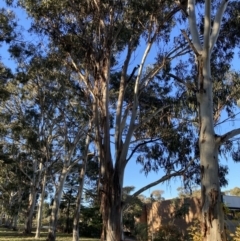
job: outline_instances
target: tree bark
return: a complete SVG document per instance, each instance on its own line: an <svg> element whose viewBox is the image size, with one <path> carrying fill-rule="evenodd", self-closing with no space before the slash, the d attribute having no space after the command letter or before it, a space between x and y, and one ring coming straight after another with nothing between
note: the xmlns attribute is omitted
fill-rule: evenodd
<svg viewBox="0 0 240 241"><path fill-rule="evenodd" d="M37 191L35 185L31 187L31 193L29 195L29 203L27 211L26 219L25 224L25 228L24 232L27 234L30 234L32 231L32 225L34 209L36 205L36 201Z"/></svg>
<svg viewBox="0 0 240 241"><path fill-rule="evenodd" d="M200 129L199 138L200 162L201 174L201 195L202 201L201 205L202 217L202 232L204 241L226 241L226 234L224 226L224 216L221 201L221 195L219 179L219 174L218 151L220 143L218 141L215 134L214 127L213 104L213 85L211 77L211 64L210 66L211 53L219 33L222 17L227 5L227 1L223 0L218 8L212 27L211 22L211 0L205 0L203 45L201 43L197 27L195 9L195 0L189 0L188 3L189 25L192 38L192 48L197 58L198 80L198 90L197 97L199 105L199 125Z"/></svg>
<svg viewBox="0 0 240 241"><path fill-rule="evenodd" d="M89 123L88 132L85 143L85 149L83 165L82 166L79 177L79 184L77 196L76 201L76 206L73 219L73 241L79 241L79 223L81 206L82 192L83 194L84 179L86 171L88 159L88 155L90 140L91 128L92 124L91 121L93 120L90 120Z"/></svg>
<svg viewBox="0 0 240 241"><path fill-rule="evenodd" d="M71 201L69 197L67 205L67 212L66 225L64 231L64 232L69 234L70 232L70 222L69 218L70 214L70 203Z"/></svg>
<svg viewBox="0 0 240 241"><path fill-rule="evenodd" d="M106 189L104 190L109 190L109 192L107 195L103 195L104 203L105 207L104 208L105 212L105 217L107 219L103 220L106 225L106 240L109 241L118 241L122 240L122 216L121 218L122 212L122 198L121 200L122 195L122 191L121 180L118 178L116 176L112 182L107 182Z"/></svg>
<svg viewBox="0 0 240 241"><path fill-rule="evenodd" d="M47 179L47 175L45 170L42 182L42 191L40 197L38 209L37 222L35 238L40 238L41 227L42 215L42 210L44 201L45 193L45 188Z"/></svg>
<svg viewBox="0 0 240 241"><path fill-rule="evenodd" d="M49 228L47 241L55 241L56 237L57 222L58 218L58 216L57 218L59 208L62 195L63 189L64 184L68 173L67 168L64 167L62 171L59 179L59 183L56 189L56 193L54 199L51 215L50 219L50 223Z"/></svg>
<svg viewBox="0 0 240 241"><path fill-rule="evenodd" d="M212 86L210 66L210 57L207 53L203 51L198 63L199 75L199 94L198 98L199 104L200 131L199 142L200 155L201 175L202 219L202 230L203 236L205 241L219 240L226 241L226 236L224 226L224 216L221 201L221 195L219 179L219 174L218 151L219 146L215 137L213 118L213 107Z"/></svg>
<svg viewBox="0 0 240 241"><path fill-rule="evenodd" d="M202 208L202 229L204 240L209 241L215 240L219 240L226 241L226 236L224 226L224 216L222 207L221 202L221 195L219 179L218 147L216 136L214 131L213 114L213 107L212 86L210 66L210 60L208 55L203 52L203 56L199 63L200 67L199 68L200 73L199 74L199 81L200 85L199 88L199 101L200 109L199 107L200 117L200 130L199 145L200 153L201 175L201 186Z"/></svg>
<svg viewBox="0 0 240 241"><path fill-rule="evenodd" d="M119 241L122 239L121 220L121 201L114 203L109 207L109 216L107 226L107 241Z"/></svg>

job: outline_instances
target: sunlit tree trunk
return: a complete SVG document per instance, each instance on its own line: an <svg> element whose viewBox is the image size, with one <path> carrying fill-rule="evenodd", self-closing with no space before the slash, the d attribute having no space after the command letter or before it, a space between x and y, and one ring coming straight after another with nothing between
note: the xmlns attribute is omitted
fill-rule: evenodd
<svg viewBox="0 0 240 241"><path fill-rule="evenodd" d="M203 81L203 88L201 92L201 89L199 94L200 112L200 132L199 143L200 153L201 175L201 184L202 206L202 226L203 236L207 241L218 240L226 240L224 226L224 220L223 211L221 203L221 195L219 179L218 149L219 147L216 140L215 135L213 122L213 118L212 87L211 75L209 66L211 61L203 56L203 77L202 75L203 80L199 80L200 82Z"/></svg>
<svg viewBox="0 0 240 241"><path fill-rule="evenodd" d="M122 198L122 181L124 169L119 167L122 165L118 155L116 158L116 162L114 163L112 158L110 144L110 128L109 97L109 91L110 65L110 61L109 56L111 56L110 52L105 51L106 57L96 65L96 69L99 71L99 75L96 76L96 81L95 94L96 98L93 106L93 109L95 124L96 145L98 149L99 158L100 162L100 173L99 190L101 197L101 206L100 208L102 216L103 222L103 226L106 230L106 237L107 241L121 241L121 210L122 206L121 202ZM101 92L99 93L98 85L101 84ZM117 150L119 156L121 154L120 150ZM99 113L99 106L101 110ZM99 97L97 96L101 96L101 100Z"/></svg>
<svg viewBox="0 0 240 241"><path fill-rule="evenodd" d="M83 190L85 173L86 173L87 164L89 155L88 155L90 140L90 135L92 131L92 120L89 121L88 131L85 143L85 147L83 164L81 170L80 169L79 184L78 191L76 201L76 205L73 218L73 241L79 241L79 224L80 218L81 202Z"/></svg>
<svg viewBox="0 0 240 241"><path fill-rule="evenodd" d="M39 202L38 209L37 219L36 222L37 220L36 231L35 238L40 238L41 227L42 215L42 211L45 195L45 189L47 178L47 174L45 170L43 177L42 184L42 189Z"/></svg>
<svg viewBox="0 0 240 241"><path fill-rule="evenodd" d="M25 223L25 232L26 234L30 234L32 231L32 224L34 211L36 204L36 202L37 194L40 182L40 174L38 177L36 173L37 169L37 162L35 159L33 162L33 176L31 180L31 185L29 197L29 201L27 211Z"/></svg>
<svg viewBox="0 0 240 241"><path fill-rule="evenodd" d="M25 233L30 234L32 231L32 225L34 209L36 205L36 200L37 192L35 187L34 185L31 189L31 193L29 195L29 204L27 210L26 220L25 223Z"/></svg>
<svg viewBox="0 0 240 241"><path fill-rule="evenodd" d="M64 185L68 172L67 168L65 166L62 170L61 175L60 173L59 181L54 198L51 214L48 235L47 241L55 241L56 237L56 233L58 216L58 212L62 195Z"/></svg>
<svg viewBox="0 0 240 241"><path fill-rule="evenodd" d="M195 5L195 0L189 0L188 4L189 24L193 45L191 46L196 55L198 74L198 90L197 97L199 105L199 124L200 130L199 139L201 178L201 195L202 201L201 205L202 215L202 228L203 240L208 241L226 241L226 235L224 227L224 219L223 210L221 204L221 197L219 177L218 148L220 144L215 133L214 128L213 105L213 86L211 76L211 67L210 63L212 50L218 37L223 14L227 5L227 1L223 0L219 7L214 20L213 27L211 23L211 0L205 0L204 29L203 44L201 44L196 22Z"/></svg>

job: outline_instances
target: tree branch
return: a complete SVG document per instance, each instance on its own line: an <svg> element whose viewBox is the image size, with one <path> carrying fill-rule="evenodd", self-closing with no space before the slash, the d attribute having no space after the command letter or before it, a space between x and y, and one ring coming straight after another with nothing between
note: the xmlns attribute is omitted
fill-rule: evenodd
<svg viewBox="0 0 240 241"><path fill-rule="evenodd" d="M153 182L141 188L133 194L126 199L125 204L129 203L131 200L133 198L137 196L143 192L154 186L158 185L158 184L168 180L173 177L179 176L184 174L183 173L187 170L185 169L183 170L182 170L169 174L167 174L162 177L156 181Z"/></svg>
<svg viewBox="0 0 240 241"><path fill-rule="evenodd" d="M228 0L222 0L222 1L219 7L215 17L212 29L212 32L210 38L210 53L211 53L214 46L217 40L219 33L222 19L228 3Z"/></svg>
<svg viewBox="0 0 240 241"><path fill-rule="evenodd" d="M151 41L149 42L148 42L142 58L141 63L139 67L138 74L135 82L134 91L133 105L132 110L132 114L129 126L124 144L123 143L123 148L122 150L120 159L125 161L129 147L130 141L131 140L134 129L138 106L138 97L139 93L140 81L145 62L153 44L153 42Z"/></svg>
<svg viewBox="0 0 240 241"><path fill-rule="evenodd" d="M193 44L195 47L198 53L200 53L202 50L202 48L198 31L197 26L196 20L195 5L195 0L188 0L188 18L190 30L191 36L192 36Z"/></svg>
<svg viewBox="0 0 240 241"><path fill-rule="evenodd" d="M69 58L71 65L73 68L77 73L80 78L84 83L88 90L94 100L96 99L94 94L91 89L88 83L87 82L86 78L85 77L79 70L76 64L71 57L69 53ZM87 96L87 93L86 94Z"/></svg>
<svg viewBox="0 0 240 241"><path fill-rule="evenodd" d="M159 138L156 139L152 140L154 139L147 140L149 141L144 141L140 143L135 146L131 153L126 160L126 163L128 163L128 161L132 158L133 154L137 151L138 148L149 143L152 143L161 139Z"/></svg>
<svg viewBox="0 0 240 241"><path fill-rule="evenodd" d="M115 131L115 150L118 151L122 136L121 122L122 116L123 103L125 90L127 80L126 79L127 72L129 64L130 58L131 60L132 50L131 43L129 43L128 47L128 51L122 69L120 83L117 106L116 114Z"/></svg>
<svg viewBox="0 0 240 241"><path fill-rule="evenodd" d="M195 46L191 41L187 35L186 31L185 30L181 30L182 33L185 38L188 42L191 49L192 49L196 56L199 56L201 54L199 52Z"/></svg>
<svg viewBox="0 0 240 241"><path fill-rule="evenodd" d="M165 66L166 60L164 57L163 60L161 63L162 64L156 64L156 66L154 66L154 68L140 81L142 82L139 87L140 91L138 92L142 92L142 91L148 84L156 75L161 69Z"/></svg>
<svg viewBox="0 0 240 241"><path fill-rule="evenodd" d="M173 177L176 177L184 174L189 167L193 162L196 159L194 158L193 158L184 169L177 171L173 173L167 174L162 177L156 181L153 182L141 188L133 194L126 199L125 204L129 203L132 199L133 198L137 196L143 192L154 186L158 185L158 184L168 180Z"/></svg>
<svg viewBox="0 0 240 241"><path fill-rule="evenodd" d="M168 106L165 106L159 109L151 115L141 121L141 123L134 126L134 130L135 130L145 123L146 123L154 117L160 112L166 108L170 107L170 105L166 105Z"/></svg>
<svg viewBox="0 0 240 241"><path fill-rule="evenodd" d="M204 24L204 39L203 46L204 52L205 50L207 54L211 53L209 51L210 38L211 28L211 0L205 0L205 7Z"/></svg>
<svg viewBox="0 0 240 241"><path fill-rule="evenodd" d="M219 145L222 144L232 138L238 135L240 135L240 128L236 128L238 129L235 129L231 131L230 131L223 135L219 137L218 136L217 142Z"/></svg>

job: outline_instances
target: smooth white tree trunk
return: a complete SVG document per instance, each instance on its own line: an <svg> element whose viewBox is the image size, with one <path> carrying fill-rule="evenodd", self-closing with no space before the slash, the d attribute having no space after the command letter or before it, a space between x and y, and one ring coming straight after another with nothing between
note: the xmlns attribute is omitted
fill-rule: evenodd
<svg viewBox="0 0 240 241"><path fill-rule="evenodd" d="M65 166L62 170L61 174L60 174L58 186L56 188L56 192L54 198L51 214L48 235L47 241L55 241L56 237L56 233L58 216L58 212L62 195L64 185L68 172L68 170Z"/></svg>
<svg viewBox="0 0 240 241"><path fill-rule="evenodd" d="M36 205L36 201L37 191L34 185L32 188L31 186L31 193L29 195L29 203L28 205L26 218L25 225L25 232L26 234L30 234L32 231L32 225L34 210Z"/></svg>
<svg viewBox="0 0 240 241"><path fill-rule="evenodd" d="M42 184L42 189L39 200L38 211L37 218L36 231L35 238L40 238L41 227L42 215L42 211L45 195L45 190L47 178L47 174L45 170L43 177Z"/></svg>
<svg viewBox="0 0 240 241"><path fill-rule="evenodd" d="M219 170L218 155L219 143L216 135L214 129L213 104L213 85L211 77L211 52L217 40L220 28L222 16L227 5L227 1L223 0L219 6L212 26L211 13L211 0L205 0L204 25L204 29L203 44L201 44L196 21L195 4L195 0L189 0L188 3L189 24L192 40L192 49L197 57L198 81L198 91L197 96L199 107L199 125L200 129L199 140L200 157L201 179L201 194L202 226L203 241L226 241L226 235L224 227L224 219L223 210L221 206L221 196L219 178Z"/></svg>
<svg viewBox="0 0 240 241"><path fill-rule="evenodd" d="M73 241L79 241L79 225L80 217L81 203L83 191L84 184L84 180L87 166L88 159L88 155L90 140L90 136L92 129L92 120L90 120L88 128L88 131L85 143L85 147L83 164L79 174L79 184L77 196L76 200L76 204L73 219Z"/></svg>

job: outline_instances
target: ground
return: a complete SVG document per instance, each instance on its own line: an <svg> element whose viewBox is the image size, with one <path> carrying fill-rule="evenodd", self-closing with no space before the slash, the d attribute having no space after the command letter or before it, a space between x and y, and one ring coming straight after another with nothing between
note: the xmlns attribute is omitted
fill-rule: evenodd
<svg viewBox="0 0 240 241"><path fill-rule="evenodd" d="M41 241L45 241L47 237L47 233L46 231L42 232L41 237L40 239L35 239L35 235L34 233L31 235L27 235L23 234L21 230L19 231L15 231L0 227L0 241L34 241L38 240ZM57 233L57 236L56 241L72 241L72 236L71 234ZM99 241L99 239L84 238L80 238L80 241Z"/></svg>

